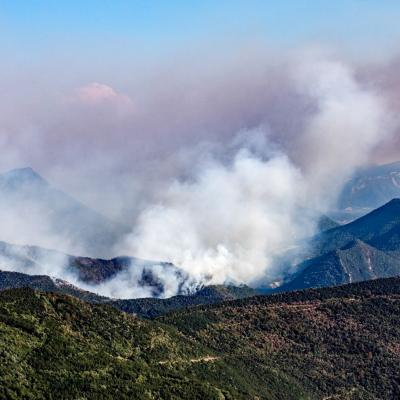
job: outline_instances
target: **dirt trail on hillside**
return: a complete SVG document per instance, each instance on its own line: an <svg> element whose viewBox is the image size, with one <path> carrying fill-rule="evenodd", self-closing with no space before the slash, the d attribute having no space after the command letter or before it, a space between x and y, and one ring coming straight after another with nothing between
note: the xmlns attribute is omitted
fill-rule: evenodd
<svg viewBox="0 0 400 400"><path fill-rule="evenodd" d="M167 360L163 361L159 361L158 364L165 364L170 363L172 364L186 362L194 363L205 362L212 362L217 360L221 358L216 356L207 355L202 357L189 359L190 360L181 360L173 361Z"/></svg>

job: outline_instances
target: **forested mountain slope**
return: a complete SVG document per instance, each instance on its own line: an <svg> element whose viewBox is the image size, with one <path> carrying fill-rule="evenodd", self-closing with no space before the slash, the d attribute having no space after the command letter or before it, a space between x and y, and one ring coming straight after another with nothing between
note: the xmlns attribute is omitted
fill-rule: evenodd
<svg viewBox="0 0 400 400"><path fill-rule="evenodd" d="M7 290L0 293L0 397L9 399L30 398L46 398L129 399L394 399L400 397L400 278L389 278L333 288L316 289L270 296L259 296L207 306L196 307L166 315L157 321L145 321L105 305L92 305L67 296L36 292L30 289Z"/></svg>

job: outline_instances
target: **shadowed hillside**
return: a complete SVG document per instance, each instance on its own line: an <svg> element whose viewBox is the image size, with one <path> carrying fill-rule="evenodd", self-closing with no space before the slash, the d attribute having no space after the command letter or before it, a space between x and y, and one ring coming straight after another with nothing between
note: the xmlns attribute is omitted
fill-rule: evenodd
<svg viewBox="0 0 400 400"><path fill-rule="evenodd" d="M277 291L284 291L300 289L311 287L324 287L366 280L400 275L400 199L393 199L388 203L353 222L323 232L311 240L303 255L304 261L292 269L297 272L285 282Z"/></svg>
<svg viewBox="0 0 400 400"><path fill-rule="evenodd" d="M257 290L251 288L246 286L234 286L212 285L203 288L192 294L188 295L180 295L165 299L146 298L127 300L117 300L110 303L113 306L123 311L136 314L143 317L150 318L154 318L172 311L174 311L198 305L204 305L218 303L224 301L239 299L254 296L258 294Z"/></svg>
<svg viewBox="0 0 400 400"><path fill-rule="evenodd" d="M154 318L172 311L196 305L212 304L226 300L231 300L253 296L258 294L257 291L246 286L229 286L217 285L205 287L190 295L180 295L171 297L166 299L150 298L144 298L121 300L115 300L87 291L81 289L65 281L57 279L53 279L45 275L29 275L16 272L0 271L0 291L8 289L28 287L37 290L61 294L66 294L94 304L103 303L107 303L120 310L146 318Z"/></svg>

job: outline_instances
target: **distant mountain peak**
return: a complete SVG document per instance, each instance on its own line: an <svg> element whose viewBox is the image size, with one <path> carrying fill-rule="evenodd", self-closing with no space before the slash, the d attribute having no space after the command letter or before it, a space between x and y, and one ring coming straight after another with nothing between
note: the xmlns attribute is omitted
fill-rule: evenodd
<svg viewBox="0 0 400 400"><path fill-rule="evenodd" d="M122 235L129 232L129 228L110 220L59 189L30 167L24 167L11 170L0 174L0 219L13 220L15 225L21 228L2 232L2 239L14 243L33 244L48 248L56 248L66 253L84 254L90 256L108 258L116 254L111 254L111 250Z"/></svg>
<svg viewBox="0 0 400 400"><path fill-rule="evenodd" d="M392 220L400 215L400 198L393 198L388 202L355 221L349 224L349 226L356 225L372 219L382 218Z"/></svg>
<svg viewBox="0 0 400 400"><path fill-rule="evenodd" d="M10 184L22 184L31 182L36 183L47 184L47 181L39 174L35 170L30 167L21 167L23 168L18 168L10 170L4 173L0 176L3 180Z"/></svg>
<svg viewBox="0 0 400 400"><path fill-rule="evenodd" d="M393 198L400 197L400 162L394 162L389 164L371 166L358 171L351 179L347 181L339 198L338 204L338 208L347 214L341 215L348 221L365 214L369 211L383 205Z"/></svg>
<svg viewBox="0 0 400 400"><path fill-rule="evenodd" d="M382 206L383 207L389 206L392 205L400 206L400 198L393 198L393 199L389 201L389 202Z"/></svg>

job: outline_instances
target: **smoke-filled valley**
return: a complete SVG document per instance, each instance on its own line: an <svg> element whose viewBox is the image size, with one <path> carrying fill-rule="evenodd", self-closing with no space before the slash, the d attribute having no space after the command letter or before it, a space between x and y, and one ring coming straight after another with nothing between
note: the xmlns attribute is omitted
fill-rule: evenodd
<svg viewBox="0 0 400 400"><path fill-rule="evenodd" d="M372 85L348 63L320 53L304 52L300 60L296 57L286 67L280 83L286 86L287 96L298 115L290 115L286 104L276 104L273 116L266 100L264 115L250 129L246 123L220 140L211 136L192 145L184 142L174 151L138 163L133 160L130 173L123 153L119 159L110 148L113 161L90 155L88 161L93 172L107 171L99 179L89 180L85 163L70 167L62 166L72 155L64 151L60 162L46 166L52 179L61 178L60 185L66 185L74 177L77 186L86 185L80 197L95 200L95 206L107 214L107 218L85 206L49 183L30 168L18 169L2 174L0 184L2 225L0 231L0 240L20 245L34 245L60 252L57 257L47 257L46 252L27 271L19 266L18 271L34 274L47 274L110 297L125 298L172 295L189 292L207 284L245 284L255 287L266 286L284 280L287 272L280 262L284 253L296 254L296 247L303 251L309 238L318 233L320 220L337 209L338 201L346 181L353 176L357 169L371 162L379 149L392 142L397 128L395 116L387 93ZM76 113L77 101L81 107L102 111L102 116L117 124L133 124L137 118L129 100L103 85L96 84L78 91L69 113ZM68 257L61 253L83 256L108 258L126 256L153 261L133 262L114 276L91 287L69 268ZM152 270L164 289L157 292L143 284L144 265ZM297 125L281 133L286 118L298 121ZM277 72L270 65L264 82L269 82ZM5 141L2 153L12 153L12 146ZM2 264L5 269L15 268L8 258ZM20 149L17 159L31 158ZM118 107L118 113L107 114L110 107ZM81 117L86 124L95 116ZM131 143L133 155L139 150ZM43 142L51 139L38 136ZM168 262L174 267L165 268ZM127 131L134 126L124 126Z"/></svg>

